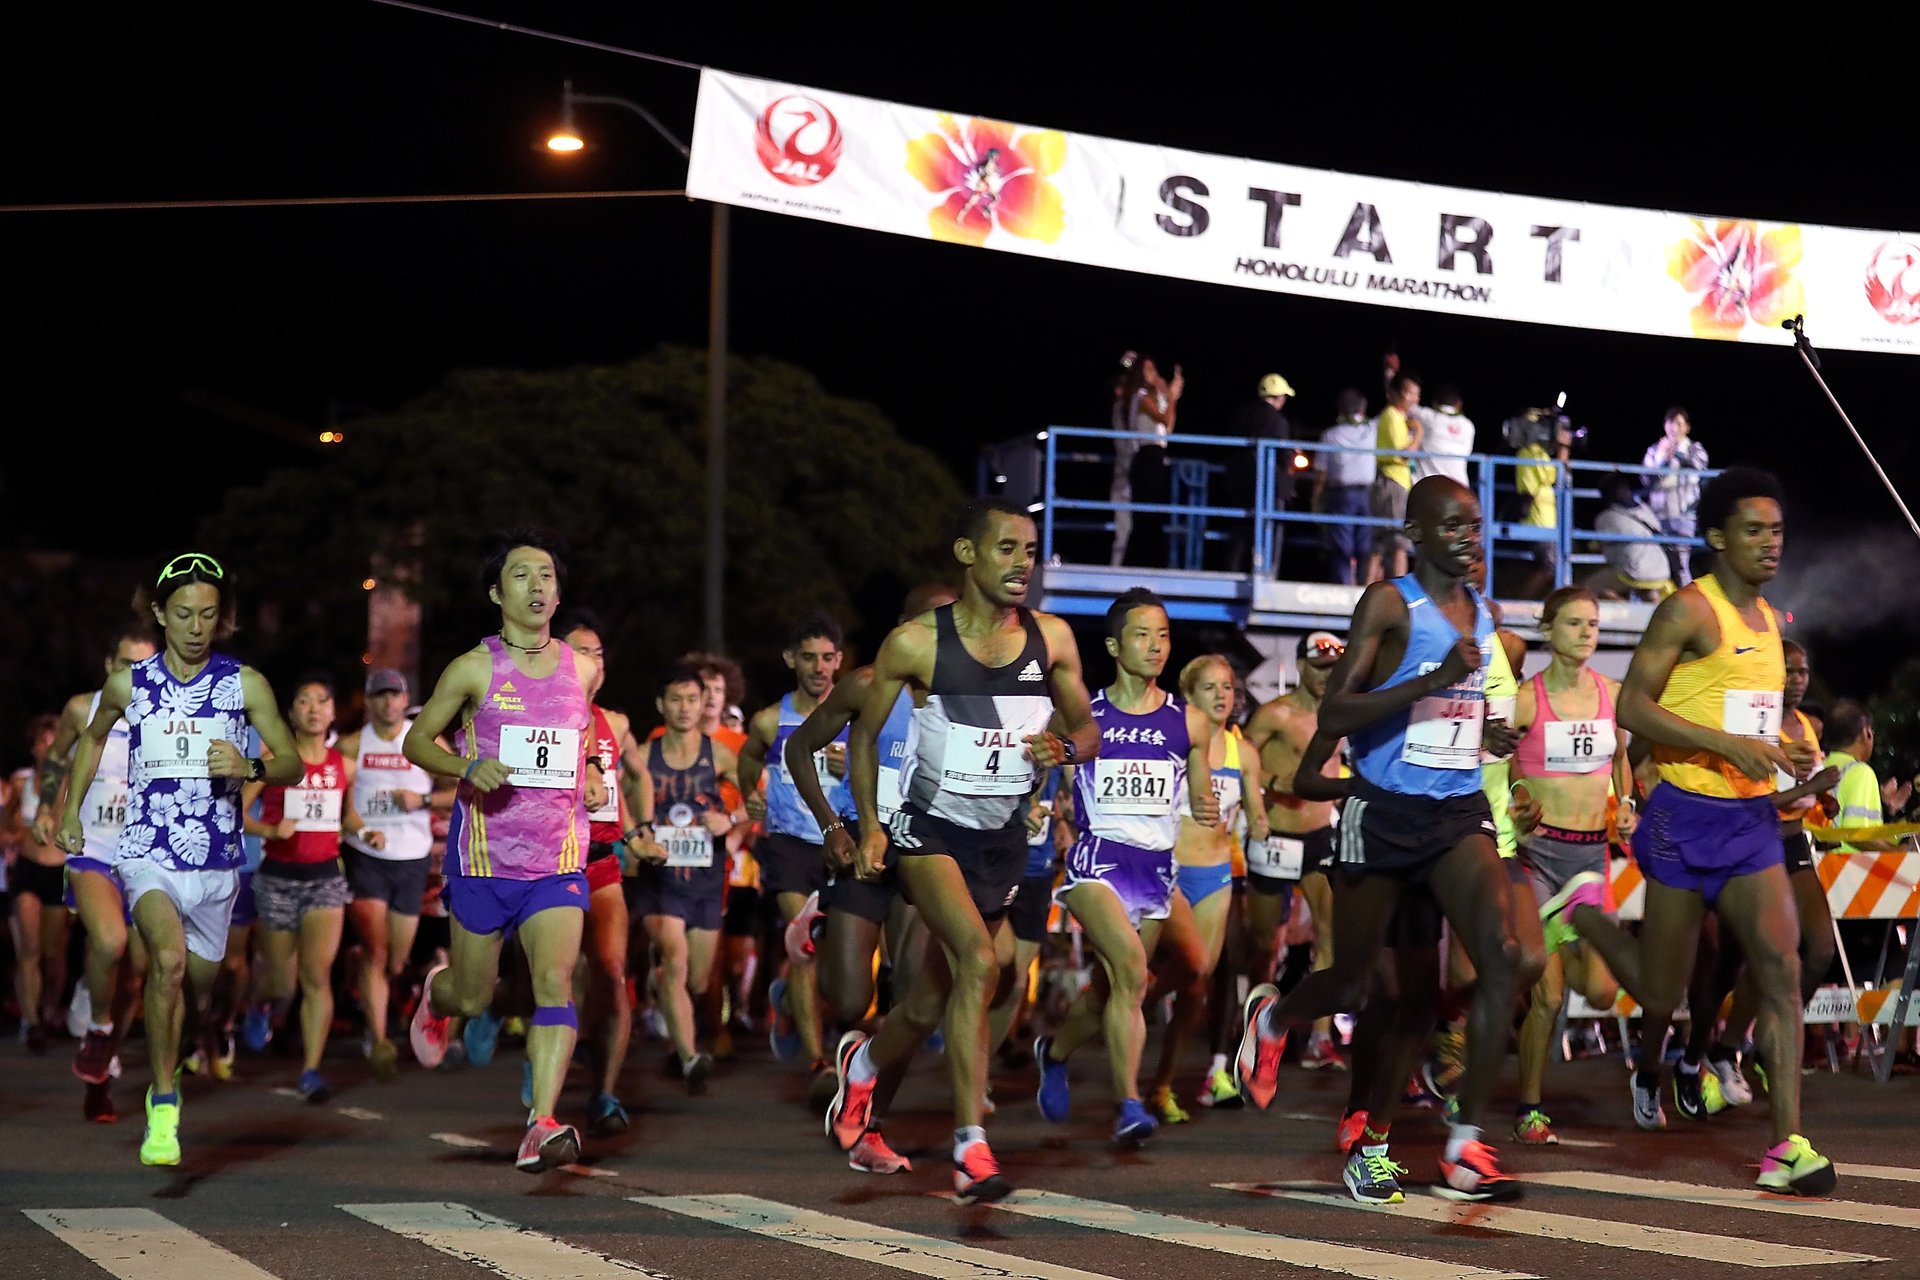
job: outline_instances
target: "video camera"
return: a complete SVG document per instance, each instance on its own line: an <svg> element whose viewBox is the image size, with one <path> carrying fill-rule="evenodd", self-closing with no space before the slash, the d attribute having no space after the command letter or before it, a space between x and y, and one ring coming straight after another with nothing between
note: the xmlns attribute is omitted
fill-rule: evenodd
<svg viewBox="0 0 1920 1280"><path fill-rule="evenodd" d="M1588 427L1574 425L1571 418L1565 412L1566 395L1564 391L1558 394L1554 408L1530 408L1503 421L1502 435L1510 447L1517 451L1531 444L1539 444L1550 452L1556 447L1558 434L1564 430L1571 448L1584 451L1589 435Z"/></svg>

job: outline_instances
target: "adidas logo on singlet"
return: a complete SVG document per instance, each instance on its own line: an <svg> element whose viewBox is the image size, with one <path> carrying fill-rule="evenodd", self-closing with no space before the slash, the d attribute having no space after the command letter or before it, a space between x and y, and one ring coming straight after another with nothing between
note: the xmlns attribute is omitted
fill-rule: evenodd
<svg viewBox="0 0 1920 1280"><path fill-rule="evenodd" d="M499 692L506 693L511 693L515 691L512 682L509 680L504 682L500 688Z"/></svg>
<svg viewBox="0 0 1920 1280"><path fill-rule="evenodd" d="M1043 681L1045 677L1040 665L1037 660L1030 660L1028 664L1020 671L1017 677L1017 681Z"/></svg>

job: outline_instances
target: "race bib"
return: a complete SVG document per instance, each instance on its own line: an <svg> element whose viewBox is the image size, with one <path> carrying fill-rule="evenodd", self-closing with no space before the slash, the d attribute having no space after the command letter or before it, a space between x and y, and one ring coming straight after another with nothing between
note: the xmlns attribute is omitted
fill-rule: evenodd
<svg viewBox="0 0 1920 1280"><path fill-rule="evenodd" d="M368 794L360 811L362 818L371 824L385 822L390 826L394 820L410 815L401 798L401 792L394 790L378 790Z"/></svg>
<svg viewBox="0 0 1920 1280"><path fill-rule="evenodd" d="M588 810L589 821L607 823L619 823L621 819L617 769L603 768L602 779L606 792L607 799L601 806Z"/></svg>
<svg viewBox="0 0 1920 1280"><path fill-rule="evenodd" d="M1250 841L1245 851L1249 872L1276 879L1297 880L1301 877L1304 865L1304 844L1301 840L1271 834L1266 841Z"/></svg>
<svg viewBox="0 0 1920 1280"><path fill-rule="evenodd" d="M902 777L901 770L883 765L878 768L876 780L876 805L880 821L887 826L891 824L894 814L900 809L903 799L901 787Z"/></svg>
<svg viewBox="0 0 1920 1280"><path fill-rule="evenodd" d="M1172 760L1114 760L1100 758L1095 761L1095 800L1101 812L1108 815L1164 817L1172 813L1175 802L1175 766Z"/></svg>
<svg viewBox="0 0 1920 1280"><path fill-rule="evenodd" d="M138 760L147 778L209 778L208 748L217 737L213 724L204 720L154 717L141 724Z"/></svg>
<svg viewBox="0 0 1920 1280"><path fill-rule="evenodd" d="M829 752L824 749L814 753L812 758L816 776L822 788L830 790L838 781L832 773L829 762L830 758Z"/></svg>
<svg viewBox="0 0 1920 1280"><path fill-rule="evenodd" d="M284 792L284 814L295 821L295 832L337 832L341 827L342 793L335 789L290 788Z"/></svg>
<svg viewBox="0 0 1920 1280"><path fill-rule="evenodd" d="M1549 772L1586 775L1604 771L1611 766L1617 743L1615 724L1608 721L1548 721L1543 724L1545 767Z"/></svg>
<svg viewBox="0 0 1920 1280"><path fill-rule="evenodd" d="M1778 741L1783 721L1783 694L1778 691L1727 690L1723 699L1723 731L1735 736L1770 741Z"/></svg>
<svg viewBox="0 0 1920 1280"><path fill-rule="evenodd" d="M576 729L510 725L501 727L499 757L508 770L508 782L516 786L547 789L571 790L579 785L581 732Z"/></svg>
<svg viewBox="0 0 1920 1280"><path fill-rule="evenodd" d="M1485 715L1487 719L1498 719L1510 725L1513 723L1517 704L1517 695L1486 698L1486 710ZM1498 764L1506 758L1482 750L1481 757L1481 765Z"/></svg>
<svg viewBox="0 0 1920 1280"><path fill-rule="evenodd" d="M707 868L713 864L713 839L711 831L703 825L679 827L655 827L655 838L667 853L666 866L673 868Z"/></svg>
<svg viewBox="0 0 1920 1280"><path fill-rule="evenodd" d="M1210 776L1211 787L1223 821L1230 821L1241 802L1243 793L1241 776L1237 771L1213 772Z"/></svg>
<svg viewBox="0 0 1920 1280"><path fill-rule="evenodd" d="M1450 769L1471 769L1479 767L1485 699L1479 697L1449 696L1443 694L1421 698L1411 708L1401 756L1402 762L1431 768Z"/></svg>
<svg viewBox="0 0 1920 1280"><path fill-rule="evenodd" d="M85 805L83 819L84 830L89 842L110 842L116 839L125 825L129 792L123 787L103 793Z"/></svg>
<svg viewBox="0 0 1920 1280"><path fill-rule="evenodd" d="M1033 790L1034 769L1021 734L1011 729L952 724L947 731L941 774L942 789L969 796L1025 796Z"/></svg>

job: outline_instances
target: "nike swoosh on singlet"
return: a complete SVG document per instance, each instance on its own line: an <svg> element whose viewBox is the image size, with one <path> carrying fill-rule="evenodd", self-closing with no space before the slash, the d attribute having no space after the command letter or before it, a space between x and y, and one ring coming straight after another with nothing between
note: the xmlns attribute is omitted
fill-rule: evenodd
<svg viewBox="0 0 1920 1280"><path fill-rule="evenodd" d="M1732 651L1736 656L1739 655L1757 651L1758 646L1751 646L1745 647L1735 646Z"/></svg>

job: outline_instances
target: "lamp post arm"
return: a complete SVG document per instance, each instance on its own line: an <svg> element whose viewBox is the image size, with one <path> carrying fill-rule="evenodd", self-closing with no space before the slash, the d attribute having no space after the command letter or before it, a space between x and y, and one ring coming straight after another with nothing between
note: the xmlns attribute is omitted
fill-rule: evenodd
<svg viewBox="0 0 1920 1280"><path fill-rule="evenodd" d="M569 87L565 93L565 101L568 106L579 104L616 106L628 110L637 115L684 157L690 156L689 147L667 128L647 109L639 103L620 96L574 93Z"/></svg>

